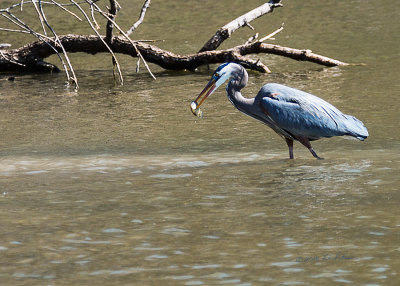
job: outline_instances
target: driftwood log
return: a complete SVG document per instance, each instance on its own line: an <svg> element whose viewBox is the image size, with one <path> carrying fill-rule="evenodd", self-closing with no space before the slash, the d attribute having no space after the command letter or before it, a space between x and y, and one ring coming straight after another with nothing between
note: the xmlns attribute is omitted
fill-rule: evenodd
<svg viewBox="0 0 400 286"><path fill-rule="evenodd" d="M22 27L28 32L36 36L38 40L16 49L10 49L6 44L0 51L0 72L20 71L25 72L59 72L59 68L53 64L45 62L46 57L57 54L62 62L69 80L78 84L68 57L68 53L82 52L90 54L105 53L111 53L114 67L118 70L122 84L122 74L115 54L126 54L139 59L143 61L151 74L146 62L154 63L166 69L177 70L194 70L200 66L231 61L239 63L250 69L262 72L269 72L268 67L259 60L252 59L246 56L253 54L272 54L291 58L295 60L311 62L327 66L347 65L346 63L313 53L311 50L302 50L265 43L263 41L270 38L284 28L282 27L262 40L257 40L258 34L245 43L226 50L216 50L222 42L229 38L237 29L247 26L251 27L250 22L261 16L272 12L276 8L282 6L281 0L272 0L239 17L220 28L204 45L197 53L186 55L178 55L142 41L134 41L129 36L141 23L150 4L150 0L145 1L138 21L125 33L114 20L118 11L115 0L110 0L110 9L106 12L100 9L94 1L87 1L92 11L96 11L107 19L106 36L100 35L97 30L98 23L86 13L80 5L71 0L84 16L97 35L57 35L52 28L53 37L44 36L28 27ZM113 36L113 29L117 29L123 35ZM46 22L42 22L43 26L52 27ZM10 13L0 9L0 13ZM41 19L46 19L43 11ZM72 73L73 77L69 75L68 70Z"/></svg>

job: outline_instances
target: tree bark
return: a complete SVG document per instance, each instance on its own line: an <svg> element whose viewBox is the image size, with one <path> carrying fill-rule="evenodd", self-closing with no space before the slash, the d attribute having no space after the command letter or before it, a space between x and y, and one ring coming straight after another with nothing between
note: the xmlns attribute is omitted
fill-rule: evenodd
<svg viewBox="0 0 400 286"><path fill-rule="evenodd" d="M309 50L301 50L269 44L257 42L238 46L228 50L207 51L199 53L186 55L178 55L149 44L141 42L134 42L136 46L146 61L156 64L166 69L177 70L193 70L202 65L208 64L221 63L228 61L239 62L248 68L262 72L269 72L268 68L259 61L252 60L244 56L251 54L266 53L288 57L300 61L308 61L327 66L347 65L346 63L316 54ZM45 63L44 59L56 53L55 51L45 43L41 41L36 41L20 48L11 50L2 50L0 54L0 71L43 71L52 72L59 71L58 68L51 64ZM60 35L59 40L64 47L65 51L69 53L82 52L90 54L105 53L110 52L98 36L92 35L88 36L76 35ZM114 53L126 54L135 57L139 56L129 40L121 36L114 36L110 47Z"/></svg>

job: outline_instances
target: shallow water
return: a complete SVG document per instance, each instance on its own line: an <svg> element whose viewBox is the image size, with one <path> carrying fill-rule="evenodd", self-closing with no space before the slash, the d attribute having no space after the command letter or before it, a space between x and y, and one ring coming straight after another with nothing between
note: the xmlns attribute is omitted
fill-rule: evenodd
<svg viewBox="0 0 400 286"><path fill-rule="evenodd" d="M196 72L168 72L151 65L158 79L154 82L144 70L137 74L128 58L123 58L124 86L114 86L108 61L101 61L101 56L72 55L75 61L88 60L87 66L77 62L80 91L66 86L64 75L17 75L14 82L5 81L7 75L0 75L0 133L0 216L2 223L0 238L0 284L9 285L245 285L398 285L400 267L399 154L398 114L399 76L398 23L392 1L352 1L329 3L309 1L305 4L288 1L283 8L254 23L255 28L268 33L283 21L287 30L277 38L279 43L299 48L307 48L346 61L367 64L342 68L326 68L269 56L263 57L273 71L271 76L250 72L249 83L243 93L251 97L265 82L278 82L305 90L320 96L340 109L361 119L369 129L370 137L364 142L334 138L313 142L314 149L326 160L314 160L307 149L295 143L295 160L288 160L287 145L273 131L236 111L226 98L223 88L209 98L203 108L205 119L197 119L190 113L189 104L207 82L211 72L204 68ZM164 47L182 53L193 53L219 27L231 19L233 11L246 11L241 1L218 1L223 8L228 2L233 6L209 17L203 5L212 1L189 1L166 16L171 26L162 28L159 20L170 8L166 3L153 3L145 22L138 33L141 38L165 38ZM241 41L251 35L242 30L227 45ZM182 25L190 28L201 27L198 34L185 35ZM194 16L186 16L194 6Z"/></svg>

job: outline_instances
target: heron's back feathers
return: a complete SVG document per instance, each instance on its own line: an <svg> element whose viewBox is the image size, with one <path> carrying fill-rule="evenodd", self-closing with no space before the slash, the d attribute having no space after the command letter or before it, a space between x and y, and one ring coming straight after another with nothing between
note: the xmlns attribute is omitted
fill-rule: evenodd
<svg viewBox="0 0 400 286"><path fill-rule="evenodd" d="M368 137L368 131L361 121L352 116L344 114L335 107L327 102L311 94L279 84L271 83L263 86L256 98L265 114L272 123L277 125L285 136L289 133L293 138L297 135L305 136L312 140L320 139L324 137L341 136L345 135L352 136L360 140L363 140Z"/></svg>

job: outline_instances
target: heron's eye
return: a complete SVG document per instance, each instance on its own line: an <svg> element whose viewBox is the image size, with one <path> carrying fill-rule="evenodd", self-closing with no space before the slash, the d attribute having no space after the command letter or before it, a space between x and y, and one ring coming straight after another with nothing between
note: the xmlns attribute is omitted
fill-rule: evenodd
<svg viewBox="0 0 400 286"><path fill-rule="evenodd" d="M215 76L218 77L220 76L219 73L215 73Z"/></svg>

